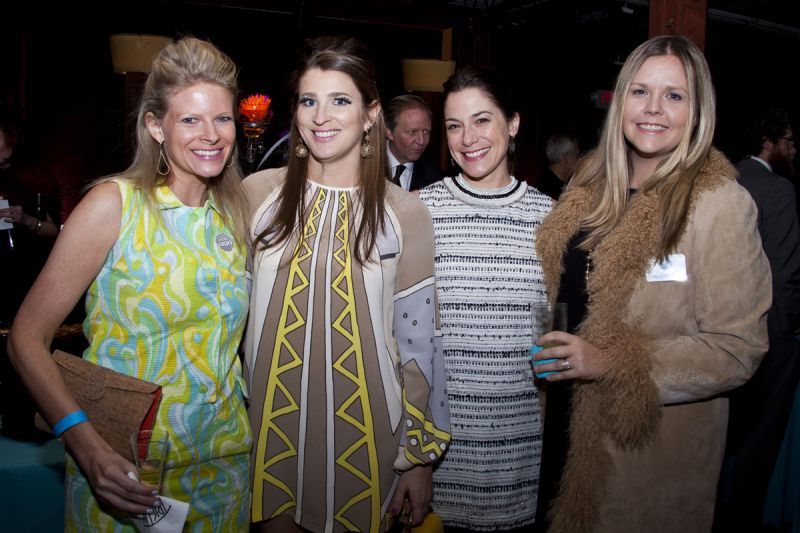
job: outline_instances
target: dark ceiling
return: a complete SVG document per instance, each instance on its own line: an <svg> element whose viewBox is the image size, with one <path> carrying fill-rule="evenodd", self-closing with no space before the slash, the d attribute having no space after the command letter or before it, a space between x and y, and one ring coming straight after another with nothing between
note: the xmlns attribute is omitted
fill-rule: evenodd
<svg viewBox="0 0 800 533"><path fill-rule="evenodd" d="M544 15L560 13L572 23L583 24L618 18L619 14L632 15L641 10L648 11L650 2L646 0L338 0L332 3L321 0L264 0L188 1L174 0L160 3L173 4L219 6L224 8L305 17L382 20L400 24L439 27L451 26L469 18L489 21L493 26L534 24ZM754 30L800 36L800 11L795 0L707 0L708 20L746 26Z"/></svg>
<svg viewBox="0 0 800 533"><path fill-rule="evenodd" d="M299 43L308 36L333 33L354 35L369 44L377 57L380 93L387 99L403 90L400 60L406 57L442 57L442 29L452 28L452 57L460 64L479 62L492 64L505 73L521 96L523 147L528 147L533 168L547 133L558 129L576 133L585 148L593 145L605 111L595 106L590 96L597 90L609 90L625 56L649 35L649 1L643 0L118 0L112 3L38 3L19 0L6 4L0 24L0 49L4 50L4 67L0 82L0 110L19 112L44 148L57 150L56 158L75 157L75 166L92 164L79 172L92 176L117 170L124 165L124 77L111 71L108 35L116 33L152 33L171 36L190 34L211 40L234 59L240 68L240 86L244 93L266 92L273 96L277 123L289 115L285 86ZM784 106L799 122L797 59L800 55L800 19L795 0L708 0L705 49L718 95L718 145L729 147L749 110L765 105Z"/></svg>
<svg viewBox="0 0 800 533"><path fill-rule="evenodd" d="M466 11L479 12L497 11L510 20L517 18L521 21L535 16L550 6L560 5L573 12L576 21L591 21L614 16L618 12L629 14L639 9L648 9L650 2L646 0L566 0L451 0L446 2L448 6ZM795 0L707 0L708 19L724 21L731 24L740 24L764 31L783 32L796 35L800 34L800 17ZM441 3L418 1L413 3L424 9L425 5Z"/></svg>

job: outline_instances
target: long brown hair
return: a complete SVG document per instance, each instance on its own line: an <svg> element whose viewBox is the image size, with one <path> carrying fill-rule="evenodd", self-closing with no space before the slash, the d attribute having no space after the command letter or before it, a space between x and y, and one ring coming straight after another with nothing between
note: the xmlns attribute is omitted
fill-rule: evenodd
<svg viewBox="0 0 800 533"><path fill-rule="evenodd" d="M568 187L584 186L597 188L599 192L592 210L581 223L589 234L580 247L590 250L617 225L626 210L630 178L630 149L624 137L622 124L624 108L633 78L647 59L656 56L672 55L679 59L684 69L688 83L690 120L678 145L670 155L660 162L654 174L645 182L640 193L646 194L653 191L658 195L661 206L661 240L658 251L658 259L663 259L675 249L685 227L696 177L706 163L711 150L716 118L714 90L708 65L700 49L685 37L673 35L655 37L638 46L627 58L616 81L613 100L604 124L598 148L585 158Z"/></svg>
<svg viewBox="0 0 800 533"><path fill-rule="evenodd" d="M361 95L366 116L367 107L378 103L379 99L373 63L367 59L366 47L354 38L334 37L320 37L306 42L305 51L300 65L295 71L291 80L291 91L293 106L289 144L289 161L284 185L279 197L275 216L269 226L257 236L254 246L272 247L290 238L298 227L302 228L307 220L305 197L308 186L308 158L298 158L295 151L301 141L296 122L296 110L299 103L299 81L309 69L340 72L350 77ZM379 111L369 133L369 139L374 155L370 158L361 158L357 178L362 214L355 241L355 259L363 264L369 257L374 247L378 233L384 227L386 179L385 128L383 117ZM303 239L302 230L298 238Z"/></svg>

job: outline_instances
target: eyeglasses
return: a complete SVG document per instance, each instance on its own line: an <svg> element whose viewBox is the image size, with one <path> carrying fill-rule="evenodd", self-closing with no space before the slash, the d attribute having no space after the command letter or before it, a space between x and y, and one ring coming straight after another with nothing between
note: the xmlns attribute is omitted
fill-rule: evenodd
<svg viewBox="0 0 800 533"><path fill-rule="evenodd" d="M787 141L787 142L790 146L794 146L795 145L795 141L793 136L788 136L790 137L781 137L779 138Z"/></svg>

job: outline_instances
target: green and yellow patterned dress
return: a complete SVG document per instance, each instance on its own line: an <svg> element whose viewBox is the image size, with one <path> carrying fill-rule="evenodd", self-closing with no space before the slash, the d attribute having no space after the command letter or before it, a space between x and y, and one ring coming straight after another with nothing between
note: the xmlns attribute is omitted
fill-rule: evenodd
<svg viewBox="0 0 800 533"><path fill-rule="evenodd" d="M353 244L359 221L358 190L325 187L312 182L307 192L308 216L299 245L297 236L273 248L255 253L250 321L244 347L252 392L249 412L255 438L253 450L253 522L286 515L311 532L380 532L397 480L397 472L438 460L449 443L449 421L440 351L435 354L433 232L429 213L417 198L392 185L386 195L386 228L378 237L371 261L362 265L355 261ZM254 208L251 226L254 237L269 225L283 181L284 169L256 173L244 182Z"/></svg>
<svg viewBox="0 0 800 533"><path fill-rule="evenodd" d="M171 446L161 494L191 503L185 531L248 531L249 455L252 439L244 403L244 387L237 350L245 324L248 295L245 250L237 246L211 198L203 207L185 207L166 185L156 189L155 214L145 202L143 192L124 180L116 180L122 196L122 218L118 238L88 292L84 328L90 345L83 357L104 367L162 385L163 394L154 429L168 432ZM99 505L75 462L68 456L66 487L66 528L70 531L136 531L124 515Z"/></svg>

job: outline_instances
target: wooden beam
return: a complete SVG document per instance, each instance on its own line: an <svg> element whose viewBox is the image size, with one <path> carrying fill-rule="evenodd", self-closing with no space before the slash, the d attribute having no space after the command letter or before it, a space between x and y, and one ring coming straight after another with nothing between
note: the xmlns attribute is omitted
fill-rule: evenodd
<svg viewBox="0 0 800 533"><path fill-rule="evenodd" d="M707 12L707 0L650 0L649 37L654 37L660 35L670 35L679 34L689 38L702 49L704 49Z"/></svg>
<svg viewBox="0 0 800 533"><path fill-rule="evenodd" d="M447 28L442 30L442 51L441 60L452 60L452 48L453 32L452 28Z"/></svg>

